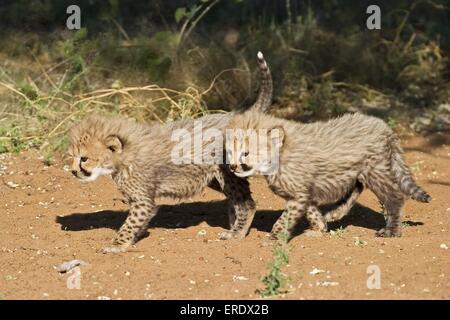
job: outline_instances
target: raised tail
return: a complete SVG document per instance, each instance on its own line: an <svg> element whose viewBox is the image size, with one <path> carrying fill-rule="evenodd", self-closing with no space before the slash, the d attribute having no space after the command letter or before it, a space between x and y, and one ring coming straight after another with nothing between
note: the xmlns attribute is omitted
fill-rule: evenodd
<svg viewBox="0 0 450 320"><path fill-rule="evenodd" d="M404 161L403 156L403 151L400 145L398 138L393 135L390 142L391 150L391 169L399 185L402 192L409 196L414 200L427 203L431 201L431 197L428 193L418 186L414 180L408 167Z"/></svg>
<svg viewBox="0 0 450 320"><path fill-rule="evenodd" d="M255 102L251 108L263 112L267 112L270 107L272 103L273 85L271 74L270 70L266 62L262 53L258 51L257 55L259 71L260 81L260 85L259 92L257 98Z"/></svg>

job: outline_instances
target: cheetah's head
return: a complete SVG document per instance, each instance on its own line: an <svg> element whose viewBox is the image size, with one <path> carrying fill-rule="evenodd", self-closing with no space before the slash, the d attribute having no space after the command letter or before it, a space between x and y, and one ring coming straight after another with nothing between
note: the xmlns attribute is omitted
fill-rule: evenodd
<svg viewBox="0 0 450 320"><path fill-rule="evenodd" d="M100 176L105 175L109 175L115 172L117 160L121 153L123 144L120 138L115 135L108 135L102 134L102 118L88 118L83 121L72 129L70 133L70 138L71 142L68 153L72 159L72 171L73 175L83 181L94 181Z"/></svg>
<svg viewBox="0 0 450 320"><path fill-rule="evenodd" d="M234 129L227 133L227 147L226 145L227 159L231 170L237 177L246 177L254 175L270 175L277 172L279 163L279 152L284 140L284 130L280 127L274 127L269 129L244 129L246 130Z"/></svg>

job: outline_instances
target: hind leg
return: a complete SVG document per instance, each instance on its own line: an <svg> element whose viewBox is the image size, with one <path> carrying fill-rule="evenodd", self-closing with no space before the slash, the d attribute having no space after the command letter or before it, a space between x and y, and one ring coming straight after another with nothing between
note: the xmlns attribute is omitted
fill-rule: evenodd
<svg viewBox="0 0 450 320"><path fill-rule="evenodd" d="M338 207L333 210L329 212L324 216L317 207L312 205L308 207L306 217L310 224L312 228L304 233L308 236L320 236L327 231L327 222L330 222L339 220L347 214L350 210L363 190L364 186L360 181L357 181L354 188L351 193L344 198L341 202Z"/></svg>
<svg viewBox="0 0 450 320"><path fill-rule="evenodd" d="M374 170L368 176L368 188L373 191L383 205L386 211L386 226L378 231L375 235L382 237L401 237L401 212L404 202L404 196L395 180L387 170Z"/></svg>
<svg viewBox="0 0 450 320"><path fill-rule="evenodd" d="M330 222L337 221L341 219L346 215L348 214L348 213L355 203L357 199L362 192L364 188L363 184L362 183L358 181L355 186L355 187L347 198L342 200L342 203L336 208L325 215L325 221Z"/></svg>
<svg viewBox="0 0 450 320"><path fill-rule="evenodd" d="M384 206L386 211L387 216L386 221L386 227L381 229L375 233L380 237L401 237L402 233L401 232L401 208L403 207L404 199L391 199L384 202Z"/></svg>
<svg viewBox="0 0 450 320"><path fill-rule="evenodd" d="M310 205L307 209L306 213L306 217L311 227L311 229L305 231L305 235L312 237L319 237L323 235L323 233L326 233L327 229L327 223L324 216L322 214L319 210L316 205Z"/></svg>
<svg viewBox="0 0 450 320"><path fill-rule="evenodd" d="M238 177L224 169L221 172L223 180L223 191L229 201L228 215L231 228L220 235L220 239L224 240L234 238L242 239L248 234L256 209L255 201L252 199L248 181Z"/></svg>

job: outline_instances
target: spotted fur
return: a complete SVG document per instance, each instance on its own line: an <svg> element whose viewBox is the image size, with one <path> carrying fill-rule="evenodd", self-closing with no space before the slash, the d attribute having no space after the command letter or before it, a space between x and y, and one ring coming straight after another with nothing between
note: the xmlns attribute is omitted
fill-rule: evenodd
<svg viewBox="0 0 450 320"><path fill-rule="evenodd" d="M401 219L400 212L406 195L418 201L429 202L432 198L416 184L402 156L402 150L397 136L381 119L360 114L350 114L325 122L318 122L310 124L302 124L277 118L251 110L237 116L230 122L229 129L266 129L271 149L280 148L279 161L279 168L275 173L265 175L270 187L274 192L287 200L286 209L273 228L272 233L275 238L287 227L289 235L300 218L305 215L315 230L326 232L326 222L342 218L352 206L365 186L375 193L386 209L387 216L386 227L378 231L378 236L401 236ZM241 143L242 149L232 148L228 151L235 162L229 165L233 172L241 177L251 174L265 174L266 165L250 161L258 157L252 157L246 143ZM338 208L324 216L319 212L318 205L340 203ZM275 139L269 136L275 128L279 134ZM240 145L235 142L233 146Z"/></svg>
<svg viewBox="0 0 450 320"><path fill-rule="evenodd" d="M221 234L221 239L242 238L247 235L255 210L255 204L251 196L248 181L233 175L225 165L177 164L172 162L171 154L175 143L171 138L174 130L183 128L193 133L194 120L183 120L161 125L147 125L120 118L108 118L93 116L83 120L70 131L71 144L69 148L69 153L73 159L72 172L76 177L84 181L91 181L102 175L111 175L118 188L127 200L130 207L128 217L113 240L112 245L104 248L102 252L122 252L138 240L146 230L149 223L159 210L155 201L155 197L168 197L182 199L199 194L207 185L223 191L229 201L230 206L229 210L230 229ZM257 53L261 80L260 92L252 109L265 111L270 107L272 91L272 82L269 69L261 53ZM223 130L232 116L231 113L205 116L194 121L201 121L204 130L211 128Z"/></svg>

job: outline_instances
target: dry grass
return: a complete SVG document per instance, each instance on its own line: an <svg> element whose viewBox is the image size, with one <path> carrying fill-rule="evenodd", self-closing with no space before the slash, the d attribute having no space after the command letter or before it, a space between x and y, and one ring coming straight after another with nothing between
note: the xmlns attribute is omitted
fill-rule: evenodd
<svg viewBox="0 0 450 320"><path fill-rule="evenodd" d="M31 146L57 149L64 145L64 134L71 124L90 113L105 113L132 117L140 121L154 121L161 122L199 116L218 108L228 111L248 105L254 100L256 79L254 55L259 50L263 51L271 67L275 88L273 113L278 116L304 121L331 117L350 111L363 111L386 119L393 127L398 125L399 115L409 120L421 115L438 113L439 105L449 103L450 95L448 50L441 46L439 38L416 32L404 17L399 25L385 33L353 31L339 32L323 27L314 13L310 10L293 21L291 16L283 23L263 28L255 21L249 21L250 28L242 28L204 35L193 31L199 21L218 1L211 1L196 9L193 16L182 10L178 27L156 32L130 34L114 19L112 30L101 35L84 28L76 32L57 32L53 34L42 34L19 31L4 32L0 38L0 152L15 151Z"/></svg>
<svg viewBox="0 0 450 320"><path fill-rule="evenodd" d="M135 118L141 121L155 121L160 123L181 119L198 117L210 112L221 112L208 110L204 98L214 87L217 80L223 73L218 74L206 89L201 91L193 87L188 87L183 91L162 87L155 84L143 86L123 87L119 81L115 81L110 88L98 89L82 93L75 94L63 89L64 75L58 82L44 71L41 77L51 86L46 90L42 89L29 77L25 85L0 76L0 97L2 101L6 101L0 111L0 121L4 124L0 134L0 151L19 151L25 147L35 146L52 151L64 145L64 138L67 131L75 122L91 113L112 114Z"/></svg>

